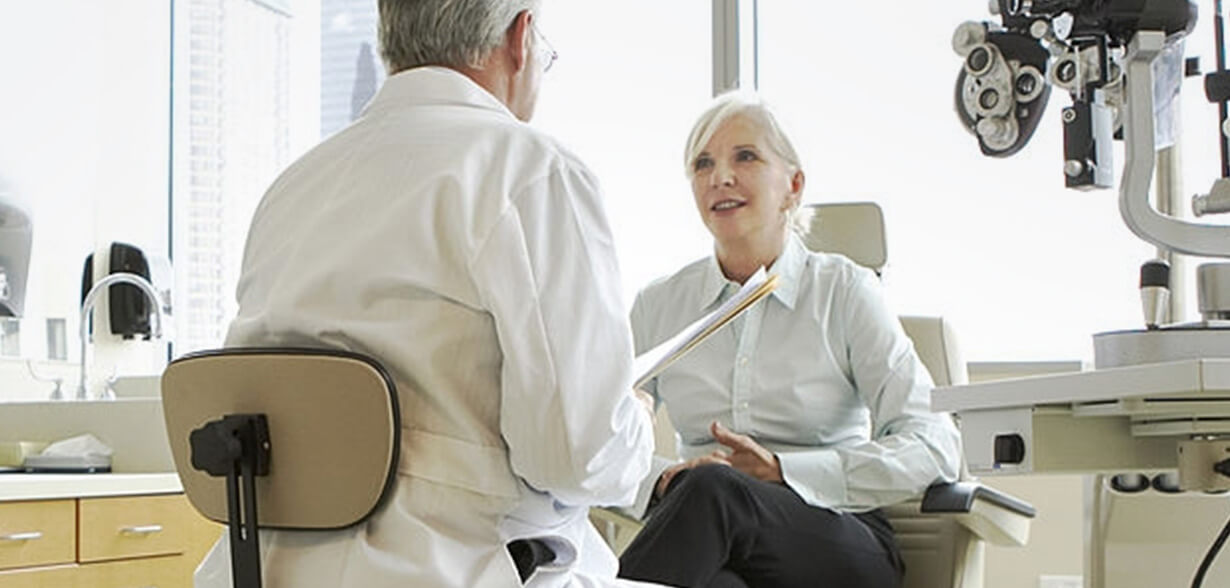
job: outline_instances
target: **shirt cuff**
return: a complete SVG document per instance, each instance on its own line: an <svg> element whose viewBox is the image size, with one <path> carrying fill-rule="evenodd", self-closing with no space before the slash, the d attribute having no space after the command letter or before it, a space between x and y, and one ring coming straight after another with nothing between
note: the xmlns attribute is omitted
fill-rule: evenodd
<svg viewBox="0 0 1230 588"><path fill-rule="evenodd" d="M814 450L776 454L779 461L784 482L809 505L833 509L847 503L847 495L841 457L835 450Z"/></svg>

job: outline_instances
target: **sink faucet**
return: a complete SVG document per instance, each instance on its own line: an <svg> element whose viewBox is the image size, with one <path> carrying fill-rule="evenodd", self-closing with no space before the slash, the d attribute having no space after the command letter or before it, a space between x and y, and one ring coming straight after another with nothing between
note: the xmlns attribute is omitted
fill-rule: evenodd
<svg viewBox="0 0 1230 588"><path fill-rule="evenodd" d="M148 281L137 274L125 272L120 272L107 275L96 282L88 292L82 304L79 331L81 344L80 349L80 378L77 393L77 400L88 400L87 373L88 362L86 356L87 344L89 337L87 330L89 317L98 296L106 287L121 283L129 284L138 287L150 300L155 311L155 321L153 327L152 339L162 338L163 304L153 285ZM109 391L104 395L110 395Z"/></svg>

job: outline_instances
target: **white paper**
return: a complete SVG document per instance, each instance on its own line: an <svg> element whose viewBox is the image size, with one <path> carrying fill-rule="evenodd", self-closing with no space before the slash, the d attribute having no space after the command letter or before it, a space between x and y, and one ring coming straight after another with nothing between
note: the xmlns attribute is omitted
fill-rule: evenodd
<svg viewBox="0 0 1230 588"><path fill-rule="evenodd" d="M637 376L633 388L639 388L655 377L665 369L748 308L749 304L741 310L735 311L772 278L774 282L767 292L760 293L761 297L766 296L775 287L776 275L770 277L763 267L746 280L738 291L715 310L689 325L674 336L655 347L643 353L634 359L634 372Z"/></svg>

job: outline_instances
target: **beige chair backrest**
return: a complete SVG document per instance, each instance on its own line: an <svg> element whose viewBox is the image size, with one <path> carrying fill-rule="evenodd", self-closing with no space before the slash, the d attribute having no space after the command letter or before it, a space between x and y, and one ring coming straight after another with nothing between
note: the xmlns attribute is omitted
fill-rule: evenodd
<svg viewBox="0 0 1230 588"><path fill-rule="evenodd" d="M399 454L400 430L397 396L392 380L376 362L360 355L334 351L295 349L226 349L194 354L172 361L162 376L163 406L174 462L186 494L193 506L208 518L225 523L228 517L225 477L213 477L192 467L189 440L191 431L229 414L266 414L269 425L271 455L269 476L255 478L260 527L308 529L342 528L361 521L376 508L393 483Z"/></svg>
<svg viewBox="0 0 1230 588"><path fill-rule="evenodd" d="M907 572L902 588L973 588L982 586L985 542L975 536L954 517L922 513L918 499L881 509L893 525ZM800 210L800 222L809 229L803 240L811 250L845 254L853 261L880 273L887 260L885 229L882 211L874 202L814 204ZM950 323L941 317L919 316L900 316L899 320L936 386L967 384L967 369L957 344L955 333Z"/></svg>
<svg viewBox="0 0 1230 588"><path fill-rule="evenodd" d="M796 214L796 223L806 228L804 243L810 250L842 254L858 264L871 269L879 274L887 262L887 248L884 219L881 208L873 202L814 203L802 206Z"/></svg>
<svg viewBox="0 0 1230 588"><path fill-rule="evenodd" d="M887 263L887 243L884 216L879 205L873 202L842 202L803 205L797 214L796 223L807 229L802 239L810 250L842 254L859 264L879 273ZM937 386L941 386L967 383L966 368L957 348L953 328L942 317L901 316L901 322Z"/></svg>
<svg viewBox="0 0 1230 588"><path fill-rule="evenodd" d="M916 316L904 315L898 318L904 330L911 340L922 362L931 375L936 386L960 385L968 383L967 368L958 346L955 332L950 323L942 317Z"/></svg>

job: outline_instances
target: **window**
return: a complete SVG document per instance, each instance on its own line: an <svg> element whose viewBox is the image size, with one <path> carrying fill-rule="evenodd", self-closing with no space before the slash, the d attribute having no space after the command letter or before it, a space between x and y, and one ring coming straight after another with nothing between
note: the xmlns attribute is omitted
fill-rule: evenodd
<svg viewBox="0 0 1230 588"><path fill-rule="evenodd" d="M116 240L136 245L151 253L165 255L167 227L169 19L169 3L95 2L87 0L58 0L54 2L0 2L0 71L5 72L4 91L0 96L0 201L17 205L32 217L33 231L19 353L34 360L60 356L47 347L45 319L65 320L69 358L76 360L82 269L86 257L97 247Z"/></svg>
<svg viewBox="0 0 1230 588"><path fill-rule="evenodd" d="M234 310L234 288L249 217L268 184L295 157L349 122L384 79L376 52L376 0L171 0L149 4L61 0L5 3L0 20L0 62L14 91L0 96L0 197L25 207L36 223L25 312L34 325L46 318L68 318L68 332L76 333L81 262L97 245L121 240L175 258L177 354L219 344ZM831 5L805 0L739 1L741 8L757 7L758 51L740 55L741 68L758 56L760 89L782 110L809 172L807 199L814 201L873 199L886 208L890 252L885 284L899 312L948 315L958 323L969 358L983 359L1088 357L1090 333L1140 325L1136 284L1137 266L1155 252L1128 232L1119 218L1116 191L1072 192L1061 188L1059 111L1068 99L1056 92L1041 128L1025 151L1005 161L983 158L952 112L951 95L960 60L949 48L950 33L960 21L990 19L984 7L929 3ZM694 211L681 160L684 136L711 96L713 0L630 0L599 11L592 2L547 2L537 23L562 57L545 79L535 124L560 139L594 169L603 186L628 298L647 282L711 252L711 240ZM1194 77L1184 86L1182 159L1187 193L1206 192L1218 168L1213 112ZM1212 68L1211 0L1201 0L1202 20L1188 42L1188 55L1202 55L1205 70ZM42 332L23 330L23 355L42 357ZM45 43L48 30L72 44ZM168 211L168 174L174 198Z"/></svg>
<svg viewBox="0 0 1230 588"><path fill-rule="evenodd" d="M252 0L176 0L177 40L173 166L174 170L172 252L176 275L175 354L221 345L228 321L235 313L234 295L247 228L253 209L270 181L289 163L292 114L290 107L292 14L287 2Z"/></svg>
<svg viewBox="0 0 1230 588"><path fill-rule="evenodd" d="M656 1L652 0L627 0L614 7L600 9L588 2L551 2L545 6L539 28L561 56L545 77L533 123L564 142L594 171L601 185L620 263L625 295L629 305L635 292L655 278L674 272L686 263L711 253L711 238L696 213L683 164L684 142L693 122L708 103L711 93L711 1L703 0Z"/></svg>
<svg viewBox="0 0 1230 588"><path fill-rule="evenodd" d="M174 255L177 278L176 354L220 345L236 308L234 294L250 217L268 185L299 154L353 120L383 79L383 69L376 54L376 0L174 0L178 17L175 142Z"/></svg>
<svg viewBox="0 0 1230 588"><path fill-rule="evenodd" d="M321 80L320 89L320 129L322 138L332 134L353 121L374 95L385 77L385 70L378 53L377 31L378 19L376 0L320 0L321 7L319 63Z"/></svg>
<svg viewBox="0 0 1230 588"><path fill-rule="evenodd" d="M235 309L234 295L246 229L253 209L269 183L299 153L353 121L384 80L384 70L376 49L377 0L312 0L283 4L250 0L178 0L183 17L178 96L187 111L177 119L178 139L175 254L181 312L177 316L177 354L220 344ZM551 3L542 10L540 27L563 56L546 78L534 123L572 147L601 179L623 271L625 295L630 296L649 281L709 252L710 240L694 211L681 162L684 137L710 95L710 2L698 0L666 4L637 0L600 15L584 3ZM627 30L637 30L640 38L670 40L666 43L627 43ZM296 106L309 90L319 100Z"/></svg>
<svg viewBox="0 0 1230 588"><path fill-rule="evenodd" d="M1091 333L1143 326L1137 285L1139 265L1155 255L1155 248L1132 235L1118 215L1118 190L1080 192L1063 189L1060 109L1069 102L1066 93L1053 91L1044 121L1027 147L1009 160L982 157L974 138L962 129L952 108L953 87L962 60L949 48L952 31L964 20L991 20L984 4L936 3L896 3L888 10L875 3L845 3L838 13L831 5L801 0L759 2L759 79L761 91L783 111L808 173L808 201L873 200L885 208L890 261L885 276L888 293L900 313L943 314L956 322L968 360L1092 358ZM1188 192L1207 191L1217 166L1209 161L1215 140L1208 135L1215 123L1196 80L1184 85L1184 123L1191 132L1183 143ZM1212 53L1207 17L1189 43L1188 54ZM1121 145L1115 157L1120 170L1123 160Z"/></svg>

